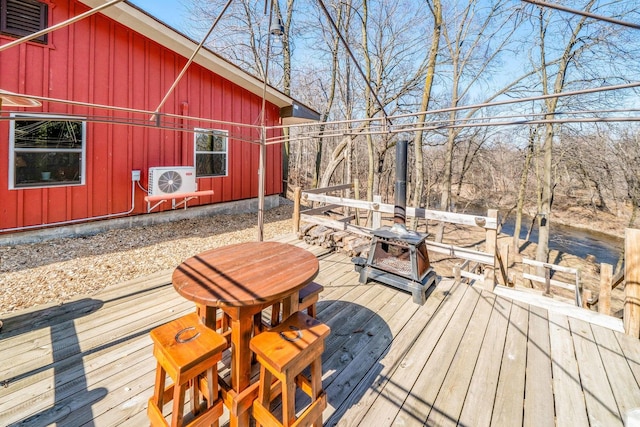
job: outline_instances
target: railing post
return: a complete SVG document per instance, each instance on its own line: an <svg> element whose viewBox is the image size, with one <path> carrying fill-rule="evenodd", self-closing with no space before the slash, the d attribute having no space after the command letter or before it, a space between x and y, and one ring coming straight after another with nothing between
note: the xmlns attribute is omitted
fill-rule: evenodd
<svg viewBox="0 0 640 427"><path fill-rule="evenodd" d="M550 291L551 286L550 281L550 268L546 266L542 268L544 268L545 288L543 295L548 297L552 297L552 295Z"/></svg>
<svg viewBox="0 0 640 427"><path fill-rule="evenodd" d="M461 275L461 265L462 264L458 263L453 267L453 271L456 283L461 283L462 276Z"/></svg>
<svg viewBox="0 0 640 427"><path fill-rule="evenodd" d="M497 230L487 228L486 231L485 248L485 252L493 255L494 263L493 268L489 267L485 276L484 285L485 289L493 291L496 284L496 269L498 266L498 258L496 253L497 249ZM498 215L498 209L489 209L487 215L490 218L495 218L497 221Z"/></svg>
<svg viewBox="0 0 640 427"><path fill-rule="evenodd" d="M293 225L293 232L298 233L300 229L301 196L302 190L301 192L301 187L298 186L294 188L293 199L294 199L293 222L292 220Z"/></svg>
<svg viewBox="0 0 640 427"><path fill-rule="evenodd" d="M636 338L640 338L640 229L625 229L625 291L624 314L623 320L624 322L624 329L626 334Z"/></svg>
<svg viewBox="0 0 640 427"><path fill-rule="evenodd" d="M382 216L379 207L382 202L382 197L379 195L374 195L373 198L374 207L375 209L374 210L372 214L372 229L379 229L381 226L381 220ZM375 208L377 204L378 208Z"/></svg>
<svg viewBox="0 0 640 427"><path fill-rule="evenodd" d="M510 286L509 281L508 268L509 270L509 243L502 245L499 253L501 258L499 259L500 263L499 267L502 278L503 278L504 286Z"/></svg>
<svg viewBox="0 0 640 427"><path fill-rule="evenodd" d="M592 291L590 290L584 289L582 293L582 308L587 309L589 309L588 304L588 302L591 298L592 300Z"/></svg>
<svg viewBox="0 0 640 427"><path fill-rule="evenodd" d="M588 301L583 299L583 295L581 291L582 288L580 278L580 271L578 268L575 273L575 298L576 306L581 307L587 308L587 307L586 303ZM592 297L591 292L589 292L589 299L593 298Z"/></svg>
<svg viewBox="0 0 640 427"><path fill-rule="evenodd" d="M598 312L603 314L610 315L611 313L611 298L613 271L613 265L605 263L601 263L600 269L601 273L600 282L600 287L598 301Z"/></svg>
<svg viewBox="0 0 640 427"><path fill-rule="evenodd" d="M360 200L359 187L359 180L360 179L356 178L353 180L354 196L356 200ZM359 209L355 207L355 224L359 226L360 225L360 221L359 216L360 216Z"/></svg>

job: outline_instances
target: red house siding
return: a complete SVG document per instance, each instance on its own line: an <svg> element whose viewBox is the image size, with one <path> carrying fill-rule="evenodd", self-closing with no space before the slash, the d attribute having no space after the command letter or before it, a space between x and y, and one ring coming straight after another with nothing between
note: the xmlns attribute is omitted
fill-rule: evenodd
<svg viewBox="0 0 640 427"><path fill-rule="evenodd" d="M9 190L9 121L0 119L0 230L114 214L128 211L131 203L131 170L141 170L141 184L147 187L147 168L155 166L190 166L194 163L193 127L224 129L229 132L227 177L198 178L198 190L214 190L214 195L190 201L190 206L258 197L258 179L259 146L245 140L258 141L258 129L193 121L180 121L187 130L178 131L122 124L87 122L85 185L73 186ZM152 111L158 106L186 62L185 58L103 15L98 14L49 34L49 45L28 42L0 52L0 89L54 98ZM161 111L168 114L178 114L236 123L259 124L262 101L260 97L194 63L189 68ZM133 119L150 124L149 118L138 114L44 102L42 108L30 109L24 113L39 112L107 117L113 121L125 121ZM280 145L267 146L266 195L280 193L282 184ZM61 0L49 5L49 24L53 25L89 9L78 2ZM146 213L145 193L136 188L134 214ZM276 106L267 102L267 125L278 124L280 110ZM2 44L14 39L0 34Z"/></svg>

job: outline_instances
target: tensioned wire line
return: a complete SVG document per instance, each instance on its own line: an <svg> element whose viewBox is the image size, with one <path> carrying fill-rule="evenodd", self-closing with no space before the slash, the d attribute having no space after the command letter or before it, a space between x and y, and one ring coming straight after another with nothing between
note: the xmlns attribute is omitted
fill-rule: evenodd
<svg viewBox="0 0 640 427"><path fill-rule="evenodd" d="M390 129L386 128L385 123L381 123L378 130L364 130L355 132L352 128L339 129L323 136L364 135L368 133L376 134L409 132L420 130L436 130L447 126L464 127L495 126L500 125L516 125L550 123L592 122L603 121L614 122L637 121L638 119L627 117L617 118L582 118L521 120L499 123L492 122L467 124L463 123L442 125L446 120L430 121L435 125L427 126L417 126L403 123L395 125ZM390 117L397 122L397 119L406 119L423 113L430 114L446 113L452 111L491 107L554 98L573 96L583 94L640 87L640 82L626 84L586 89L555 94L542 95L524 98L508 100L413 113L406 113ZM155 114L152 111L65 100L24 94L16 94L35 100L123 112L148 115ZM143 120L126 119L118 120L114 118L95 116L97 122L146 127L168 130L192 132L194 130L169 124L159 127ZM285 126L275 126L267 127L268 130L277 130L287 127L291 129L300 128L313 128L321 125L332 126L356 123L381 121L384 119L379 117L326 122L313 124L300 124ZM198 117L163 113L162 117L173 119L189 120L200 122L219 124L234 127L241 127L259 130L263 127L235 122L220 121ZM303 132L294 138L273 137L266 140L267 145L277 144L287 140L293 141L297 139L318 137L317 131ZM614 112L637 111L635 108L627 110L600 110L590 111L589 114L596 114L610 111ZM483 120L504 119L504 115L474 118L467 120ZM258 140L242 137L244 141L260 144ZM12 120L12 117L0 117L0 120ZM62 113L54 113L60 116L70 117ZM521 114L526 117L533 114ZM88 119L92 116L82 116ZM570 114L568 111L561 114ZM29 113L30 116L38 113ZM540 115L549 115L547 112Z"/></svg>
<svg viewBox="0 0 640 427"><path fill-rule="evenodd" d="M155 114L151 117L151 121L157 119L157 114L164 105L184 75L191 64L218 23L230 5L233 0L228 0L222 10L219 14L214 21L206 34L198 45L194 50L191 56L186 63L179 74L174 81L172 85L167 92L155 110Z"/></svg>
<svg viewBox="0 0 640 427"><path fill-rule="evenodd" d="M570 8L556 3L550 3L545 1L537 0L521 0L534 5L546 7L586 17L588 17L619 25L624 26L635 29L640 29L640 25L605 16L584 11Z"/></svg>

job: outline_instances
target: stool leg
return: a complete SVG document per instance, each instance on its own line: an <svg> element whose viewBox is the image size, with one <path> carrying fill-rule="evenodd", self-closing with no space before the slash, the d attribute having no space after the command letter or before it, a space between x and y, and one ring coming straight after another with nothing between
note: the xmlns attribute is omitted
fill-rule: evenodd
<svg viewBox="0 0 640 427"><path fill-rule="evenodd" d="M157 363L155 384L154 389L154 399L156 404L161 412L162 412L164 404L164 393L166 377L166 373L164 369L160 363Z"/></svg>
<svg viewBox="0 0 640 427"><path fill-rule="evenodd" d="M312 361L310 369L310 373L312 393L312 401L317 400L320 395L322 391L322 369L321 358L319 357ZM322 427L322 414L314 423L313 426L316 427Z"/></svg>
<svg viewBox="0 0 640 427"><path fill-rule="evenodd" d="M271 327L277 326L280 322L280 312L281 306L280 302L277 302L272 305L271 319L270 322Z"/></svg>
<svg viewBox="0 0 640 427"><path fill-rule="evenodd" d="M262 317L262 313L261 311L254 315L253 320L254 325L253 326L253 336L256 336L263 331Z"/></svg>
<svg viewBox="0 0 640 427"><path fill-rule="evenodd" d="M172 408L171 425L173 427L177 427L182 426L183 422L183 418L185 398L185 384L174 384L173 409Z"/></svg>
<svg viewBox="0 0 640 427"><path fill-rule="evenodd" d="M317 316L316 307L316 303L312 304L307 308L307 314L311 317L316 318Z"/></svg>
<svg viewBox="0 0 640 427"><path fill-rule="evenodd" d="M207 406L208 408L212 407L216 403L218 396L218 381L217 366L213 366L213 367L207 370ZM219 421L217 420L211 424L211 427L219 427Z"/></svg>
<svg viewBox="0 0 640 427"><path fill-rule="evenodd" d="M296 384L295 380L287 375L286 380L282 385L282 407L283 427L288 427L292 425L296 420L295 415L295 402Z"/></svg>
<svg viewBox="0 0 640 427"><path fill-rule="evenodd" d="M261 364L260 369L260 382L259 387L258 400L267 411L269 410L271 401L271 385L273 380L271 372L263 366ZM260 427L261 424L256 419L256 427Z"/></svg>
<svg viewBox="0 0 640 427"><path fill-rule="evenodd" d="M191 412L195 415L199 414L200 408L200 396L198 382L198 376L195 378L189 381L190 385L191 407Z"/></svg>

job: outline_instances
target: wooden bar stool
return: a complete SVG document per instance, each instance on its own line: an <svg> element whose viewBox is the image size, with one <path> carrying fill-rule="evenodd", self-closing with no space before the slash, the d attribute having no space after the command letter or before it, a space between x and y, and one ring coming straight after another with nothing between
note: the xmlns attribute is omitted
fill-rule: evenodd
<svg viewBox="0 0 640 427"><path fill-rule="evenodd" d="M328 326L301 312L296 312L280 325L258 335L251 339L250 346L261 366L258 398L253 402L253 415L256 420L256 426L264 425L269 427L276 426L309 425L322 426L322 413L327 404L326 395L322 389L322 374L321 357L324 350L324 340L331 330ZM311 398L311 403L296 420L295 400L296 384ZM270 404L279 388L282 395L282 423L270 411ZM306 378L302 373L310 365L310 378ZM277 381L273 384L274 376Z"/></svg>
<svg viewBox="0 0 640 427"><path fill-rule="evenodd" d="M323 286L315 282L311 282L299 291L299 311L307 310L308 315L314 318L317 316L316 303L318 302L320 293L324 290ZM275 326L280 323L281 307L281 302L277 302L272 306L271 319L271 327Z"/></svg>
<svg viewBox="0 0 640 427"><path fill-rule="evenodd" d="M223 412L223 402L219 399L217 365L221 358L221 354L227 345L226 340L216 332L201 323L196 312L177 319L152 330L150 335L154 343L154 355L157 360L156 378L153 397L149 401L147 413L152 426L168 426L163 415L164 404L173 400L171 420L171 426L182 426L184 420L185 392L187 388L191 387L191 408L194 418L186 425L191 426L215 425ZM206 375L206 389L199 387L198 375ZM201 391L206 401L206 409L201 413L200 395ZM165 388L165 382L167 374L173 380L173 384Z"/></svg>

